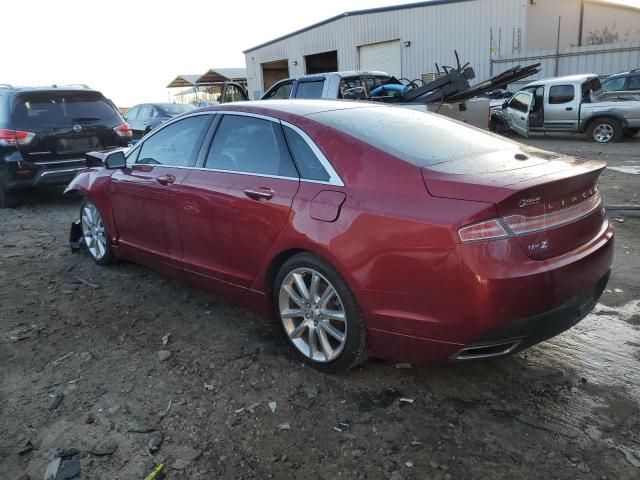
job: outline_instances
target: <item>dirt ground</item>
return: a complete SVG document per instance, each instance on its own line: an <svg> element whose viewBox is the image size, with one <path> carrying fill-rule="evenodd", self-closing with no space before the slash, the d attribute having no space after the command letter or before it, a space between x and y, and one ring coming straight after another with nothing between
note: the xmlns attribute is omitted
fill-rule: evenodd
<svg viewBox="0 0 640 480"><path fill-rule="evenodd" d="M640 479L640 217L611 212L617 231L615 264L611 280L596 310L576 327L554 339L508 359L405 368L375 360L345 374L331 376L318 373L295 360L277 325L268 323L229 303L168 279L137 265L124 263L106 269L96 265L84 254L71 254L67 245L69 224L78 215L78 199L63 199L55 193L38 195L18 209L0 211L0 479L40 479L57 451L78 455L82 478L142 480L160 463L166 463L167 479L487 479ZM578 138L535 137L526 141L533 146L607 160L611 166L640 167L640 138L618 144L601 146ZM603 176L601 185L607 204L640 203L640 175L608 169ZM155 431L165 437L155 456L146 451ZM170 358L160 361L160 350L170 351Z"/></svg>

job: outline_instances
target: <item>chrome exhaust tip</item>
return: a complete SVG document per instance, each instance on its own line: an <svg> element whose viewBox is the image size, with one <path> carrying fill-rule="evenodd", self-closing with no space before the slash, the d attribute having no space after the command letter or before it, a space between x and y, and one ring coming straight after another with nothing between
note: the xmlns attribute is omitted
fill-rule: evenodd
<svg viewBox="0 0 640 480"><path fill-rule="evenodd" d="M464 348L457 352L452 358L454 360L469 360L504 356L513 353L521 343L523 339L517 339L498 343L488 344L475 344Z"/></svg>

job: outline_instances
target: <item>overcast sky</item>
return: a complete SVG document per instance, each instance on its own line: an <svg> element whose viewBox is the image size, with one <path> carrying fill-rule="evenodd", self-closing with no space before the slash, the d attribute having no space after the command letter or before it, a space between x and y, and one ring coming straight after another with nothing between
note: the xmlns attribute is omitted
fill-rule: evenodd
<svg viewBox="0 0 640 480"><path fill-rule="evenodd" d="M165 1L153 0L22 0L12 6L9 17L1 20L3 60L0 64L0 82L22 85L84 83L103 92L120 106L127 107L137 103L169 100L165 86L178 74L200 74L213 67L244 67L243 50L345 11L405 3L401 0L325 0L317 2L298 0L221 1L203 0ZM640 0L620 0L616 3L631 3L640 6Z"/></svg>

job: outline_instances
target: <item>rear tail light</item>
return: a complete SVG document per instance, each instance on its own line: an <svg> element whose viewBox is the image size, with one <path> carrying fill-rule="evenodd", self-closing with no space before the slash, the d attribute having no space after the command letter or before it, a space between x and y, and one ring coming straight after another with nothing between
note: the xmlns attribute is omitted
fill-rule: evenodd
<svg viewBox="0 0 640 480"><path fill-rule="evenodd" d="M458 232L462 242L469 242L481 240L491 240L537 232L561 226L578 220L590 214L601 206L601 195L597 193L582 203L561 210L537 216L531 217L519 214L485 221L460 228Z"/></svg>
<svg viewBox="0 0 640 480"><path fill-rule="evenodd" d="M132 132L131 128L128 123L124 123L114 128L114 132L121 137L132 137Z"/></svg>
<svg viewBox="0 0 640 480"><path fill-rule="evenodd" d="M509 234L498 218L463 227L459 229L459 235L462 242L468 242L482 240L505 238L509 236Z"/></svg>
<svg viewBox="0 0 640 480"><path fill-rule="evenodd" d="M32 141L35 136L35 133L24 131L5 129L0 129L0 145L5 146L27 145Z"/></svg>

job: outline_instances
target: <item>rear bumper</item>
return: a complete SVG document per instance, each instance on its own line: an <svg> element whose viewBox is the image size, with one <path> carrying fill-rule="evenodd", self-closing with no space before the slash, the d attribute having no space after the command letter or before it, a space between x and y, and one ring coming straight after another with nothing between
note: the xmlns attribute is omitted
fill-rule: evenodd
<svg viewBox="0 0 640 480"><path fill-rule="evenodd" d="M613 228L606 222L597 236L576 250L547 260L533 260L526 257L516 245L501 241L459 245L446 272L441 269L437 282L429 283L422 296L406 295L396 292L358 292L358 297L367 323L371 356L396 361L437 362L453 358L460 359L505 355L519 351L556 335L576 324L594 307L607 282L613 258Z"/></svg>
<svg viewBox="0 0 640 480"><path fill-rule="evenodd" d="M76 173L86 168L86 162L82 161L82 163L68 164L62 167L50 167L44 168L40 167L31 174L22 176L14 173L7 177L4 182L5 188L12 190L23 189L44 186L66 185L75 177Z"/></svg>

